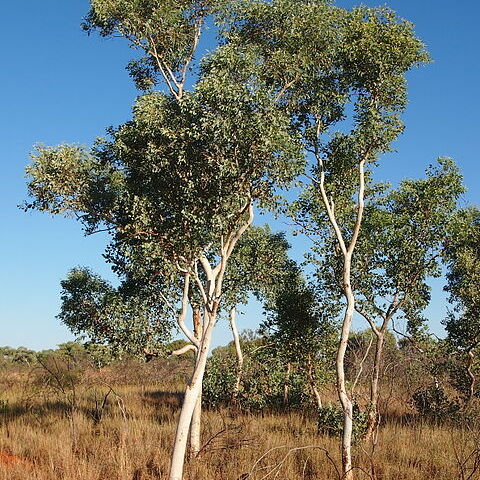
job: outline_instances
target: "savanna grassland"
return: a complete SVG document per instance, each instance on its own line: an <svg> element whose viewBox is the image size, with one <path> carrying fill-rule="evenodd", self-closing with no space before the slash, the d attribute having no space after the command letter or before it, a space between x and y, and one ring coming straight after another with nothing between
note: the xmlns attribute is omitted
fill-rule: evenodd
<svg viewBox="0 0 480 480"><path fill-rule="evenodd" d="M145 480L166 478L177 417L181 407L183 383L189 371L188 361L174 359L170 361L156 360L146 364L129 361L101 369L65 369L54 363L42 366L3 366L1 378L0 478L7 480L33 479L44 480ZM197 458L188 460L184 477L189 480L259 480L276 479L335 480L340 478L341 465L337 437L318 434L317 420L313 410L247 412L233 406L203 410L202 449ZM375 446L358 440L354 447L356 478L389 480L480 479L480 439L473 424L460 426L447 420L435 423L421 418L402 397L401 393L389 395L381 405L382 420ZM323 390L324 397L335 403L334 386Z"/></svg>

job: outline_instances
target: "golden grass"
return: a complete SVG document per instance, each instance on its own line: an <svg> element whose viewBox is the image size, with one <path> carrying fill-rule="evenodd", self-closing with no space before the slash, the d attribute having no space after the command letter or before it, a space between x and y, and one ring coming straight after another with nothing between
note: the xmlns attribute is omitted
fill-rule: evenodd
<svg viewBox="0 0 480 480"><path fill-rule="evenodd" d="M75 408L71 407L72 392L60 393L38 392L32 399L31 388L19 385L3 389L0 398L3 402L0 436L0 453L19 460L9 462L0 460L0 480L38 479L43 480L145 480L166 478L170 452L181 396L179 385L161 390L155 386L118 386L111 392L100 422L96 406L110 389L107 385L91 385L78 389ZM185 480L334 480L338 478L339 460L338 439L317 435L315 418L304 412L252 414L242 413L232 409L204 411L203 422L203 440L206 445L197 459L188 461L185 472ZM474 435L470 431L415 422L409 425L401 422L390 421L380 429L378 445L372 455L370 447L358 444L355 448L356 479L401 480L446 480L461 479L458 464L476 448ZM475 473L471 480L480 479L480 473ZM467 462L465 473L473 461L473 457Z"/></svg>

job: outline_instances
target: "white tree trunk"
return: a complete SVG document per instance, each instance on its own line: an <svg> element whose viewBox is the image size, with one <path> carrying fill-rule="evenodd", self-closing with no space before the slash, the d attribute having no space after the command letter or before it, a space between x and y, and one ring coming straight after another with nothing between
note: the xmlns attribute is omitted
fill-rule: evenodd
<svg viewBox="0 0 480 480"><path fill-rule="evenodd" d="M350 283L350 275L351 257L346 256L344 274L344 282L345 296L347 300L347 307L344 316L342 327L341 336L337 353L336 363L337 385L337 391L343 412L342 453L342 479L347 480L353 480L352 461L351 451L353 427L353 405L346 389L345 372L344 359L349 337L350 329L354 311L355 300Z"/></svg>
<svg viewBox="0 0 480 480"><path fill-rule="evenodd" d="M194 410L190 427L190 441L189 458L195 458L198 454L201 447L201 426L202 404L202 389L200 389L199 396ZM200 343L203 331L202 324L201 313L199 308L195 308L193 311L193 321L194 335ZM199 360L198 350L195 359L195 365L197 365Z"/></svg>
<svg viewBox="0 0 480 480"><path fill-rule="evenodd" d="M180 414L173 449L168 480L183 480L183 472L188 435L192 424L195 409L201 396L202 384L213 331L216 322L224 277L227 263L237 242L253 221L253 204L250 198L242 211L247 217L246 221L240 226L236 232L231 232L225 239L222 235L221 259L213 269L205 255L200 256L198 260L202 267L207 281L203 283L197 272L195 263L194 278L204 303L203 322L199 317L194 315L194 327L196 332L192 333L184 323L187 307L190 277L191 273L185 272L184 292L182 302L182 309L177 321L181 329L197 350L197 357L194 371L190 382L186 389L184 400ZM199 431L199 425L195 419L193 429Z"/></svg>
<svg viewBox="0 0 480 480"><path fill-rule="evenodd" d="M194 410L190 427L190 445L189 454L190 458L195 458L200 451L201 447L201 426L202 404L202 392L200 388L199 396Z"/></svg>
<svg viewBox="0 0 480 480"><path fill-rule="evenodd" d="M323 405L323 404L320 393L318 389L314 374L313 373L313 366L311 360L309 356L308 363L308 368L307 372L312 391L315 397L318 409L322 409Z"/></svg>
<svg viewBox="0 0 480 480"><path fill-rule="evenodd" d="M233 394L233 398L236 399L239 393L242 379L244 359L241 347L236 321L236 306L230 309L229 321L230 319L230 325L233 335L234 339L234 343L237 357L237 368L236 379Z"/></svg>
<svg viewBox="0 0 480 480"><path fill-rule="evenodd" d="M171 460L169 480L182 480L184 463L189 430L192 423L193 414L201 393L203 378L215 320L213 318L209 318L207 327L206 327L198 353L198 360L190 383L186 388L184 400L178 423Z"/></svg>
<svg viewBox="0 0 480 480"><path fill-rule="evenodd" d="M474 348L470 348L468 351L468 356L467 373L469 377L470 381L469 386L469 395L467 399L467 403L470 403L473 399L475 395L475 390L476 378L472 370L473 364L474 364L475 356L473 349Z"/></svg>
<svg viewBox="0 0 480 480"><path fill-rule="evenodd" d="M317 155L317 161L320 168L320 177L319 186L323 202L325 206L329 220L333 228L343 255L343 291L347 304L342 325L341 336L337 351L336 363L337 385L337 391L342 408L344 417L342 439L342 480L353 480L351 448L353 428L353 405L346 389L344 360L350 332L351 324L355 307L355 299L351 284L351 271L352 255L356 245L360 231L364 209L365 183L365 165L368 154L368 149L358 166L359 176L359 183L357 215L349 244L347 245L340 227L336 219L334 204L329 198L325 186L325 173L323 159Z"/></svg>

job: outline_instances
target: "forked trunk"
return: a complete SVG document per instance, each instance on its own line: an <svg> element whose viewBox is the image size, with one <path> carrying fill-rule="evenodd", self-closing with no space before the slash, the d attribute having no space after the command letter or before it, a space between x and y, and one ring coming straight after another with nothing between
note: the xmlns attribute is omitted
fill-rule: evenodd
<svg viewBox="0 0 480 480"><path fill-rule="evenodd" d="M214 319L210 318L202 338L198 352L198 358L192 378L186 389L183 403L177 427L170 467L169 480L183 480L183 471L186 449L189 431L191 425L194 412L201 394L202 384L214 324Z"/></svg>

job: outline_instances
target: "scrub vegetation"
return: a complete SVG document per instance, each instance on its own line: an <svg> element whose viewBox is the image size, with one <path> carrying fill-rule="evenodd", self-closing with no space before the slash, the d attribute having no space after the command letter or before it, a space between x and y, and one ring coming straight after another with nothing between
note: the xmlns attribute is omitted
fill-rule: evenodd
<svg viewBox="0 0 480 480"><path fill-rule="evenodd" d="M99 478L238 479L317 478L351 480L362 478L475 478L480 464L477 443L479 318L479 211L476 207L458 208L464 191L461 173L452 158L430 159L423 178L406 178L394 187L378 180L376 169L405 127L401 118L408 102L406 73L429 62L429 56L413 25L386 7L343 9L326 0L92 0L82 26L87 33L122 40L133 52L127 69L140 92L128 122L109 129L90 146L38 144L27 167L28 198L23 208L77 219L87 236L106 231L111 238L104 254L118 280L114 286L86 267L73 268L62 282L60 320L85 343L66 344L54 352L3 349L4 364L2 416L4 469L42 478ZM450 302L445 339L432 338L424 312L431 300L430 280L443 275ZM303 260L292 260L288 235L254 223L260 212L284 218L311 242ZM266 310L258 332L239 334L237 310L255 296ZM233 342L211 352L212 335L218 321L229 321ZM353 317L363 320L366 331L352 332ZM186 339L171 343L178 332Z"/></svg>

